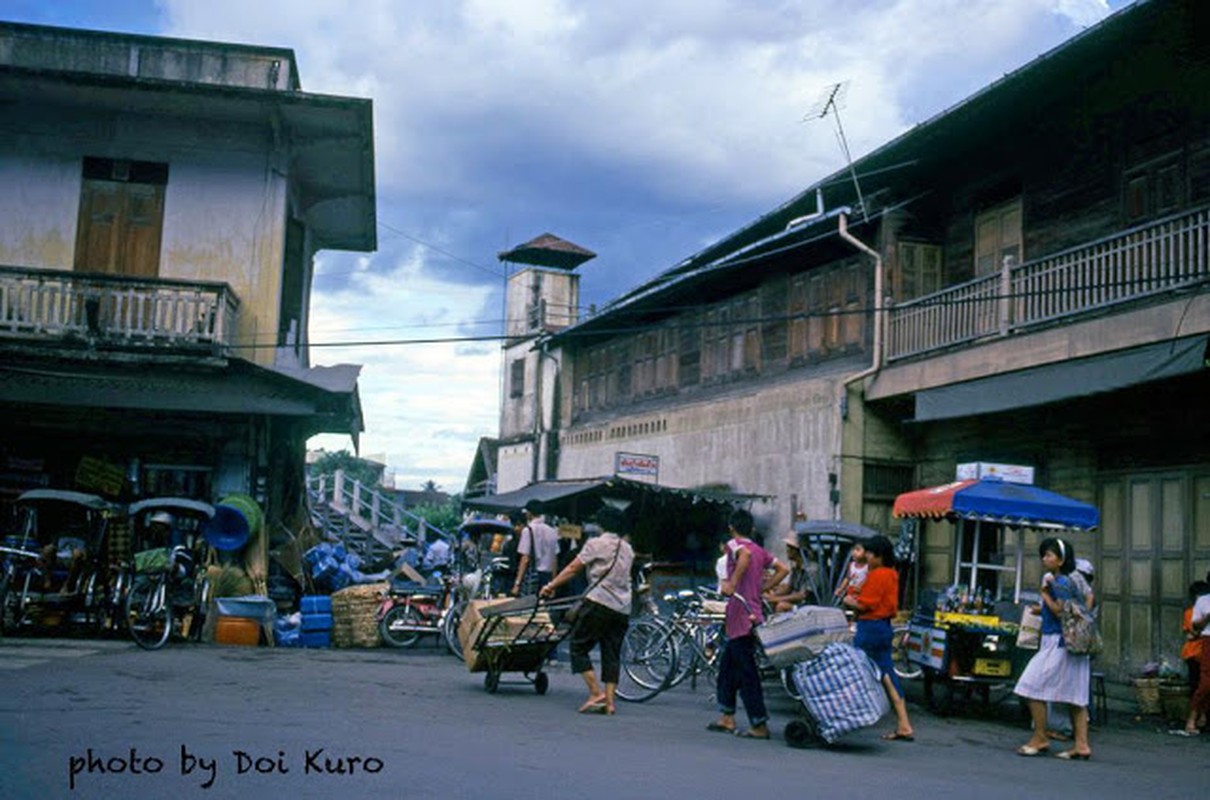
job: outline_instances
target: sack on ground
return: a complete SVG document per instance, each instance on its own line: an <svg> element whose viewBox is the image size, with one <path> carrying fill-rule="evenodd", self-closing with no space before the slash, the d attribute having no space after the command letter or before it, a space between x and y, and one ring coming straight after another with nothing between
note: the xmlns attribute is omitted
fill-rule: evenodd
<svg viewBox="0 0 1210 800"><path fill-rule="evenodd" d="M1035 650L1040 647L1041 635L1041 614L1040 609L1032 605L1026 605L1023 609L1015 647L1022 649Z"/></svg>
<svg viewBox="0 0 1210 800"><path fill-rule="evenodd" d="M833 643L826 646L817 658L794 666L793 678L804 705L822 738L829 744L848 732L873 725L890 711L890 705L881 681L880 669L865 653L849 644Z"/></svg>
<svg viewBox="0 0 1210 800"><path fill-rule="evenodd" d="M1103 646L1102 637L1094 614L1079 601L1070 599L1062 601L1060 618L1064 645L1071 655L1095 655L1101 653Z"/></svg>

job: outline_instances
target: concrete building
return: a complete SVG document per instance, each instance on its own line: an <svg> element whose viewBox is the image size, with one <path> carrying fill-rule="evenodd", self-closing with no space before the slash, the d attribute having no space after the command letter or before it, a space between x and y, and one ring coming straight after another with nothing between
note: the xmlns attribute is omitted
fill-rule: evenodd
<svg viewBox="0 0 1210 800"><path fill-rule="evenodd" d="M1159 656L1175 659L1186 587L1210 568L1210 430L1204 409L1210 390L1210 95L1210 9L1192 0L1155 0L1135 4L884 145L586 319L534 343L558 372L558 392L548 400L559 449L545 477L580 478L613 473L620 453L646 457L661 484L777 496L757 512L766 531L785 531L795 514L851 520L896 535L891 503L905 490L953 481L958 463L987 462L1030 467L1036 484L1093 504L1102 511L1100 530L1073 536L1076 549L1096 565L1108 673L1126 675ZM954 575L955 524L929 521L920 530L918 589L944 587ZM1026 584L1037 583L1036 532L1027 539ZM1004 559L1004 542L986 540L980 558Z"/></svg>
<svg viewBox="0 0 1210 800"><path fill-rule="evenodd" d="M310 364L307 333L314 254L323 249L370 251L376 247L373 139L370 100L309 94L302 90L294 53L286 49L0 23L0 277L0 491L8 498L32 484L81 489L81 460L103 463L112 477L104 493L122 499L172 492L212 501L231 492L253 494L273 522L294 518L301 507L305 439L316 432L360 432L355 365L325 368Z"/></svg>

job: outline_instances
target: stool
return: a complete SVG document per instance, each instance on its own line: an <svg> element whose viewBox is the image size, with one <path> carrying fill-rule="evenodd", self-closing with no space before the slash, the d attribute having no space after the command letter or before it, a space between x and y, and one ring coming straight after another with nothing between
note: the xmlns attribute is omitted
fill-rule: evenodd
<svg viewBox="0 0 1210 800"><path fill-rule="evenodd" d="M1103 725L1107 720L1108 715L1105 676L1103 672L1092 672L1090 682L1090 702L1089 706L1090 716L1090 724Z"/></svg>

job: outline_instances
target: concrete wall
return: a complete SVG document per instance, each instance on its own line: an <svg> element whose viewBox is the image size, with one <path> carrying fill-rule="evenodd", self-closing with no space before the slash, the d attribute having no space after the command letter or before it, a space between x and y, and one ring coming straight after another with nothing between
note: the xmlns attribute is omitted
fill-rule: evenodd
<svg viewBox="0 0 1210 800"><path fill-rule="evenodd" d="M0 138L7 141L0 153L0 182L7 189L0 193L0 264L47 269L72 270L82 178L82 159L86 156L164 162L170 167L165 194L159 277L229 283L241 301L236 339L265 345L256 352L241 350L239 355L271 364L279 305L287 178L272 166L266 133L258 128L202 121L169 121L117 114L59 116L55 111L31 106L19 117L0 117Z"/></svg>
<svg viewBox="0 0 1210 800"><path fill-rule="evenodd" d="M606 423L568 428L561 439L559 478L596 477L614 473L614 456L619 451L660 457L659 484L677 487L722 486L732 491L776 496L772 501L753 506L759 525L775 543L792 524L791 496L797 496L797 507L813 518L832 517L827 477L840 444L838 401L841 375L832 375L757 387L750 391L613 418Z"/></svg>

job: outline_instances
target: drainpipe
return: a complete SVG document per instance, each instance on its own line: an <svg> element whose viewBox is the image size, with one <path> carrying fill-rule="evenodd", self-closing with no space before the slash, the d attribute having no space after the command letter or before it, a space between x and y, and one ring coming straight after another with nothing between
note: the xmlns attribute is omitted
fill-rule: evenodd
<svg viewBox="0 0 1210 800"><path fill-rule="evenodd" d="M821 187L816 189L816 209L813 213L798 217L787 223L786 230L790 229L804 223L818 218L824 216L824 206Z"/></svg>
<svg viewBox="0 0 1210 800"><path fill-rule="evenodd" d="M533 414L534 412L531 475L531 484L539 481L541 459L543 426L543 409L542 405L543 383L543 357L545 353L546 342L542 339L536 347L538 354L535 369Z"/></svg>
<svg viewBox="0 0 1210 800"><path fill-rule="evenodd" d="M875 285L874 289L875 305L873 321L873 352L872 363L870 367L845 379L842 384L846 391L850 384L874 374L880 370L882 365L882 335L884 312L883 305L884 281L884 268L882 259L879 253L848 232L847 215L843 213L838 218L838 232L841 238L874 259L875 273Z"/></svg>
<svg viewBox="0 0 1210 800"><path fill-rule="evenodd" d="M875 277L874 294L875 298L873 322L873 349L872 362L870 367L846 378L842 381L840 402L842 421L848 417L848 389L851 384L877 373L882 367L882 343L884 276L884 268L883 261L879 253L848 232L847 214L841 213L838 219L838 234L845 241L874 259ZM839 477L842 466L841 459L838 457L835 474ZM839 514L838 498L833 504L833 515ZM843 441L841 441L840 456L843 457Z"/></svg>

